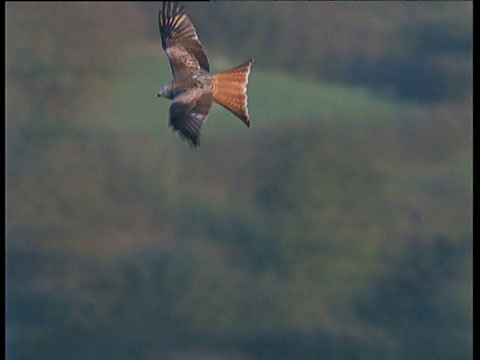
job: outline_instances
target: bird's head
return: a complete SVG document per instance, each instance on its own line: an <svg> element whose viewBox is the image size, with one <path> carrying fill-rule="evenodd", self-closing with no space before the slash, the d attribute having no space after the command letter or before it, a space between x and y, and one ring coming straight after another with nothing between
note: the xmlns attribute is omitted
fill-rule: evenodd
<svg viewBox="0 0 480 360"><path fill-rule="evenodd" d="M174 95L172 90L172 84L170 83L161 88L157 96L160 97L164 97L169 99L173 99Z"/></svg>

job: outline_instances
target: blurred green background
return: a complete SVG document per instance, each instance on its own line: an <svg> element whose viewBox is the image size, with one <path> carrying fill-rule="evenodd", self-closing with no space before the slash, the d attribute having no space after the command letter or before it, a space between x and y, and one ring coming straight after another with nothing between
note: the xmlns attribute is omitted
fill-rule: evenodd
<svg viewBox="0 0 480 360"><path fill-rule="evenodd" d="M222 71L255 57L249 85L249 109L253 125L250 129L217 104L202 131L202 146L194 151L167 127L169 102L155 94L172 76L159 41L157 15L161 3L6 3L6 347L8 359L237 359L470 359L472 355L472 2L285 2L186 3L187 12L196 27L214 72Z"/></svg>

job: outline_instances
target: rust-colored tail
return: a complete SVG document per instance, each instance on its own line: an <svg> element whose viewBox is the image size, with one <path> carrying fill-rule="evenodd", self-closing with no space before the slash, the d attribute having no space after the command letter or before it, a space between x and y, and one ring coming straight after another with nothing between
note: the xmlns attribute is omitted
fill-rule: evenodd
<svg viewBox="0 0 480 360"><path fill-rule="evenodd" d="M213 87L213 100L227 109L240 119L249 127L251 126L248 112L247 93L247 87L249 74L253 59L251 59L243 64L230 70L213 75L211 80Z"/></svg>

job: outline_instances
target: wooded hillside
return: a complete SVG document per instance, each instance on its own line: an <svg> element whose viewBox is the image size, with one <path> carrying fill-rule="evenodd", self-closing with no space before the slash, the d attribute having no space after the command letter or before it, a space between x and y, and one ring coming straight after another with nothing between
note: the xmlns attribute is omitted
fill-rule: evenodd
<svg viewBox="0 0 480 360"><path fill-rule="evenodd" d="M202 146L194 151L167 127L169 101L155 97L159 88L170 80L170 69L159 42L157 22L158 3L7 3L6 8L6 335L7 359L409 359L468 359L472 358L472 186L472 2L437 2L222 2L185 4L215 71L221 71L255 57L249 88L249 108L253 126L248 129L224 109L216 105L202 131Z"/></svg>

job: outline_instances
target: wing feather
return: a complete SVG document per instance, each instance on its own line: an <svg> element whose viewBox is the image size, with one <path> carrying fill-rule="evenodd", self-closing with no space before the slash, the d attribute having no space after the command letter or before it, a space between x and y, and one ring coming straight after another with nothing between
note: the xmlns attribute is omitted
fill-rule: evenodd
<svg viewBox="0 0 480 360"><path fill-rule="evenodd" d="M212 93L208 92L200 91L196 89L192 89L176 97L172 103L170 110L170 126L176 131L178 131L182 139L186 140L193 147L198 147L200 144L200 132L202 127L208 116L212 102Z"/></svg>
<svg viewBox="0 0 480 360"><path fill-rule="evenodd" d="M159 26L162 43L162 46L169 60L172 72L174 76L179 73L190 73L197 70L202 69L210 71L208 59L199 40L195 29L191 21L186 15L184 7L175 2L163 2L162 8L159 12Z"/></svg>

